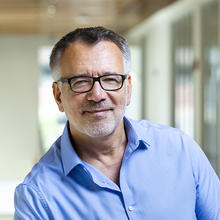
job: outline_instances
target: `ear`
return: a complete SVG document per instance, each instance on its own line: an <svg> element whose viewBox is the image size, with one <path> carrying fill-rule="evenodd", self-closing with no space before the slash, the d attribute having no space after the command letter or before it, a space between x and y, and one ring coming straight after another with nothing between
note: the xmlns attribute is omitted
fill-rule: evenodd
<svg viewBox="0 0 220 220"><path fill-rule="evenodd" d="M61 91L59 87L57 82L53 82L53 83L52 85L54 98L58 106L60 112L64 112L64 110L61 98Z"/></svg>
<svg viewBox="0 0 220 220"><path fill-rule="evenodd" d="M130 103L131 99L132 87L131 77L129 74L127 77L127 100L125 101L127 101L126 105L128 106Z"/></svg>

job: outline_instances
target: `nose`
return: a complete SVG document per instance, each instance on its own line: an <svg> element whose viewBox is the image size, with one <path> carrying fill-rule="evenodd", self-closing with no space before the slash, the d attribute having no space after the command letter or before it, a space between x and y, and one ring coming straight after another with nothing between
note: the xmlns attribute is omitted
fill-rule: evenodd
<svg viewBox="0 0 220 220"><path fill-rule="evenodd" d="M102 88L99 82L97 81L95 81L92 89L87 94L87 98L89 101L100 102L105 100L106 98L106 93Z"/></svg>

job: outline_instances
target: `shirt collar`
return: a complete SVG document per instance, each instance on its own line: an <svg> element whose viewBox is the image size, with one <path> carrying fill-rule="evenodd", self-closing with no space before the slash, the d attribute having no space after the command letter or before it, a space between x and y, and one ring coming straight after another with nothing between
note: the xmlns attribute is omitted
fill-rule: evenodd
<svg viewBox="0 0 220 220"><path fill-rule="evenodd" d="M68 175L71 170L76 166L80 164L82 164L82 160L79 158L72 145L70 136L69 125L68 120L67 122L64 129L61 139L61 155L63 166L65 176L66 175Z"/></svg>
<svg viewBox="0 0 220 220"><path fill-rule="evenodd" d="M151 146L151 141L150 134L146 131L148 131L148 128L146 126L143 130L143 128L138 121L130 119L131 118L124 117L124 123L127 136L128 140L128 142L133 149L134 150L138 147L140 143L144 143L141 146L146 149Z"/></svg>
<svg viewBox="0 0 220 220"><path fill-rule="evenodd" d="M67 120L61 139L61 155L63 166L65 176L66 175L68 175L71 170L76 166L83 163L75 151L72 145L70 136L69 125L68 121ZM139 143L143 143L141 146L146 149L151 145L149 137L146 135L146 131L141 127L137 121L124 117L124 122L126 133L128 140L128 145L134 150L141 145Z"/></svg>

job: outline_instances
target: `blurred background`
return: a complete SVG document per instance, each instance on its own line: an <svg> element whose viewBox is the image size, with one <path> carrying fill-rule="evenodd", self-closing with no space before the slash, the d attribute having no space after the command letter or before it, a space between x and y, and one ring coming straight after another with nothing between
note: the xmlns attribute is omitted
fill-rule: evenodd
<svg viewBox="0 0 220 220"><path fill-rule="evenodd" d="M78 27L97 26L104 26L113 30L124 36L128 41L131 47L132 59L132 73L133 87L132 104L128 107L126 115L138 119L146 119L153 122L177 127L183 130L195 139L200 145L206 154L215 170L220 175L220 22L220 0L95 0L0 0L0 100L1 106L0 113L0 220L12 219L13 211L13 194L15 186L20 182L61 133L66 120L64 115L59 113L52 96L52 80L48 65L49 57L52 47L62 35Z"/></svg>

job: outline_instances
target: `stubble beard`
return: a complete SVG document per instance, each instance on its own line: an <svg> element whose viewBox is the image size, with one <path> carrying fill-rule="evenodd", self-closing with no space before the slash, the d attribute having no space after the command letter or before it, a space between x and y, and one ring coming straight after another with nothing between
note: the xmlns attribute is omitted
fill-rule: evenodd
<svg viewBox="0 0 220 220"><path fill-rule="evenodd" d="M104 137L112 134L115 130L120 124L122 122L125 111L125 108L121 109L116 110L118 111L116 116L114 116L106 118L100 120L100 122L94 122L94 123L89 120L87 120L80 131L85 134L91 137Z"/></svg>

